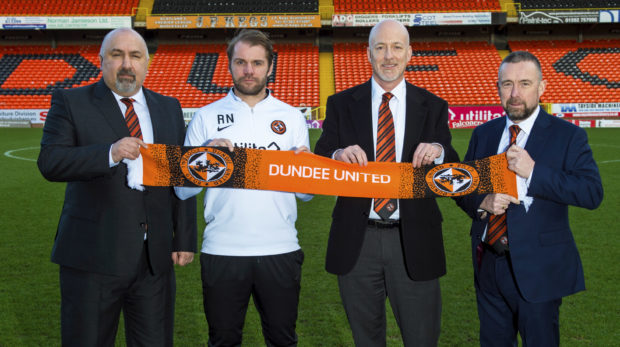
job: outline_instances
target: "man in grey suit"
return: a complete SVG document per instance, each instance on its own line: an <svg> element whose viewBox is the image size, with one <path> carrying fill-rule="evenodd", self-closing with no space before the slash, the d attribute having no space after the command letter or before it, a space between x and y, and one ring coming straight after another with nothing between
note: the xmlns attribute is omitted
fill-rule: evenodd
<svg viewBox="0 0 620 347"><path fill-rule="evenodd" d="M192 262L196 246L196 200L178 201L171 187L150 187L143 191L132 190L126 185L127 167L122 161L139 158L139 148L154 143L182 145L185 133L185 126L178 100L158 94L142 87L146 75L149 57L145 40L130 28L119 28L108 33L102 43L100 54L102 80L86 87L55 91L44 128L38 165L43 176L50 181L67 182L65 198L52 252L51 260L60 265L62 346L114 346L121 309L124 315L127 346L172 346L175 284L173 264L184 265Z"/></svg>

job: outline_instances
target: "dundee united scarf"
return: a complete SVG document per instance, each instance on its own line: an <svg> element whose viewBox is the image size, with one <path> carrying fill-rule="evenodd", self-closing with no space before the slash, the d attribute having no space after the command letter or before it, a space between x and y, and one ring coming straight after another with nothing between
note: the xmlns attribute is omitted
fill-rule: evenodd
<svg viewBox="0 0 620 347"><path fill-rule="evenodd" d="M292 151L282 151L235 148L233 152L224 147L186 147L156 144L150 144L147 149L141 148L141 157L132 161L127 161L129 170L128 181L130 187L141 190L148 186L211 187L253 189L368 198L405 198L452 197L470 194L504 193L517 197L516 174L508 170L505 153L470 162L445 164L413 168L411 163L369 162L366 167L345 163L309 153L296 154Z"/></svg>

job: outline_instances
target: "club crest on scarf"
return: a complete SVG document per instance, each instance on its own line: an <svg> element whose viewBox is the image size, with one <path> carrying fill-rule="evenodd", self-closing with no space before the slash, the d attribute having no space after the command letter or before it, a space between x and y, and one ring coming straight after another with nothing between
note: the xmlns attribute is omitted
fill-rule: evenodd
<svg viewBox="0 0 620 347"><path fill-rule="evenodd" d="M182 157L180 163L182 172L188 180L197 185L209 187L216 187L226 182L232 176L234 164L229 155L224 152L214 148L206 147L198 147L186 152Z"/></svg>
<svg viewBox="0 0 620 347"><path fill-rule="evenodd" d="M425 177L428 187L435 193L441 196L460 196L468 194L476 190L479 184L479 173L471 166L459 163L447 163L435 167L428 172Z"/></svg>

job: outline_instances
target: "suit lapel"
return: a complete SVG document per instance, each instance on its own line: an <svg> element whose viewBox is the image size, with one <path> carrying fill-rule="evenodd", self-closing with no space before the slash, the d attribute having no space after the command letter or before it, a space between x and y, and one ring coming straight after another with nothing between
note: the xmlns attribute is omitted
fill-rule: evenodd
<svg viewBox="0 0 620 347"><path fill-rule="evenodd" d="M486 144L482 148L486 149L486 153L485 156L489 156L497 154L498 149L499 145L506 123L507 116L504 116L498 121L491 123L491 127L487 133L486 140Z"/></svg>
<svg viewBox="0 0 620 347"><path fill-rule="evenodd" d="M153 93L149 90L143 87L143 91L149 112L150 117L152 125L153 135L153 143L165 143L161 138L161 126L157 126L162 124L162 118L164 115L158 110L162 109L158 102L157 98L153 97Z"/></svg>
<svg viewBox="0 0 620 347"><path fill-rule="evenodd" d="M124 117L117 102L109 88L104 83L103 79L95 84L94 95L94 99L93 101L96 107L100 112L103 117L108 123L116 135L121 138L130 136Z"/></svg>
<svg viewBox="0 0 620 347"><path fill-rule="evenodd" d="M352 95L354 102L350 104L350 114L352 118L352 123L355 127L355 131L358 137L360 147L366 152L369 161L375 161L375 155L373 139L372 116L372 104L371 85L370 80L359 87Z"/></svg>
<svg viewBox="0 0 620 347"><path fill-rule="evenodd" d="M405 128L403 145L401 158L401 162L411 162L414 150L413 146L421 142L422 131L424 127L425 121L428 115L428 108L424 105L422 97L418 94L413 85L406 83L406 105Z"/></svg>
<svg viewBox="0 0 620 347"><path fill-rule="evenodd" d="M551 116L541 109L538 116L533 126L530 134L527 140L525 148L529 155L535 160L537 157L539 152L543 149L546 142L549 137L545 130L550 124L550 118Z"/></svg>

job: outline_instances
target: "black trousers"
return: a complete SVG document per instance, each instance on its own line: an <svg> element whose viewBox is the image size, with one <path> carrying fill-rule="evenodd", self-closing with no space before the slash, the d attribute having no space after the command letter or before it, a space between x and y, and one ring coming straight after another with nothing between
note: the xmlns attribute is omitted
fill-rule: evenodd
<svg viewBox="0 0 620 347"><path fill-rule="evenodd" d="M93 273L63 266L60 267L61 313L62 346L114 346L121 311L123 312L125 325L125 334L127 346L172 346L175 285L175 279L173 269L163 274L153 275L148 264L145 245L139 266L130 274L125 276L116 276Z"/></svg>
<svg viewBox="0 0 620 347"><path fill-rule="evenodd" d="M415 281L410 278L406 270L398 227L388 228L378 228L369 226L366 231L361 253L355 266L348 274L338 276L341 299L353 334L353 338L356 346L380 347L386 345L386 313L385 302L388 297L405 346L436 346L439 338L441 311L441 299L439 279L427 281Z"/></svg>
<svg viewBox="0 0 620 347"><path fill-rule="evenodd" d="M209 346L240 346L242 341L242 331L250 296L252 296L261 320L263 335L267 346L297 346L297 336L295 331L297 318L302 266L304 255L301 249L290 253L265 256L220 256L201 253L204 310L209 329Z"/></svg>

